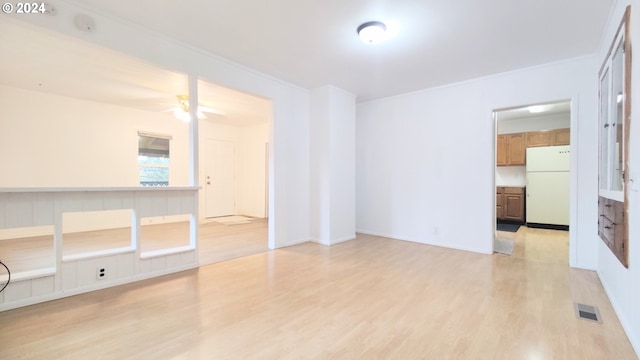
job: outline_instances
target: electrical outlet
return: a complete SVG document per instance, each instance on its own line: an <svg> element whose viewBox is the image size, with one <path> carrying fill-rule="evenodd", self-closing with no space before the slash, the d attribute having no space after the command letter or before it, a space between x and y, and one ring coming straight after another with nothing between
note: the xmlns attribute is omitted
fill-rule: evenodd
<svg viewBox="0 0 640 360"><path fill-rule="evenodd" d="M106 279L107 275L106 268L98 268L96 274L96 278L97 280L101 280Z"/></svg>

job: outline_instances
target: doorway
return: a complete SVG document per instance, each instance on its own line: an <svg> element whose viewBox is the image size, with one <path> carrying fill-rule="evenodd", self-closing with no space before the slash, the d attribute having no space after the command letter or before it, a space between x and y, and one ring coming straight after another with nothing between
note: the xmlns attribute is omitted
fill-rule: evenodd
<svg viewBox="0 0 640 360"><path fill-rule="evenodd" d="M231 216L236 214L236 189L235 184L236 178L235 173L236 169L235 146L234 142L212 139L206 139L204 158L207 159L205 167L205 181L204 185L205 193L205 208L206 218L213 218L227 216Z"/></svg>
<svg viewBox="0 0 640 360"><path fill-rule="evenodd" d="M496 227L494 248L496 252L536 261L569 265L570 161L571 101L560 101L495 110L494 115L496 134L496 151L495 174L496 196Z"/></svg>
<svg viewBox="0 0 640 360"><path fill-rule="evenodd" d="M201 103L207 108L212 109L199 123L200 149L199 163L200 203L199 260L200 266L269 251L268 187L270 164L268 154L273 112L271 100L265 99L200 80L198 80L198 96Z"/></svg>

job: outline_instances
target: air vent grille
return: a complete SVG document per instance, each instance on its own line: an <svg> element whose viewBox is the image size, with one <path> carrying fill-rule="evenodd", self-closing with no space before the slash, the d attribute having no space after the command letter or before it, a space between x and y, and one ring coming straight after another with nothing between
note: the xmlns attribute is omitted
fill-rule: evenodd
<svg viewBox="0 0 640 360"><path fill-rule="evenodd" d="M601 317L598 308L594 306L576 303L574 303L574 307L575 313L577 318L596 322L601 323Z"/></svg>

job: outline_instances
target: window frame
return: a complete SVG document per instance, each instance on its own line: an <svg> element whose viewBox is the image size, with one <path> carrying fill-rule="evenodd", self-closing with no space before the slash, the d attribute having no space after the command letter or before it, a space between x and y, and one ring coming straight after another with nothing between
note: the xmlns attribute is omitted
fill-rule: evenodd
<svg viewBox="0 0 640 360"><path fill-rule="evenodd" d="M172 136L170 135L138 131L138 152L137 156L138 172L138 181L140 186L169 186L171 177L171 144ZM166 164L158 163L140 163L140 156L145 156L149 157L149 155L141 155L142 148L140 146L140 138L142 137L157 139L167 140L167 147L166 156L156 156L159 158L166 158L168 159ZM144 184L141 177L143 168L150 168L167 169L167 174L166 181L157 181L158 184Z"/></svg>

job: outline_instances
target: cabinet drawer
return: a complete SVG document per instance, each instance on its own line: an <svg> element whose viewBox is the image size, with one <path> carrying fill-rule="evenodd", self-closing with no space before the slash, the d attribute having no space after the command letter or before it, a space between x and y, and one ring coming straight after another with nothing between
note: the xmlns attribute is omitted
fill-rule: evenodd
<svg viewBox="0 0 640 360"><path fill-rule="evenodd" d="M613 200L609 199L601 198L601 202L600 213L610 220L616 222L617 218L623 214L617 214L622 212L623 208L622 204L618 201Z"/></svg>
<svg viewBox="0 0 640 360"><path fill-rule="evenodd" d="M615 225L612 221L605 217L602 217L600 221L601 221L602 234L601 235L602 238L611 249L614 245L615 233Z"/></svg>

